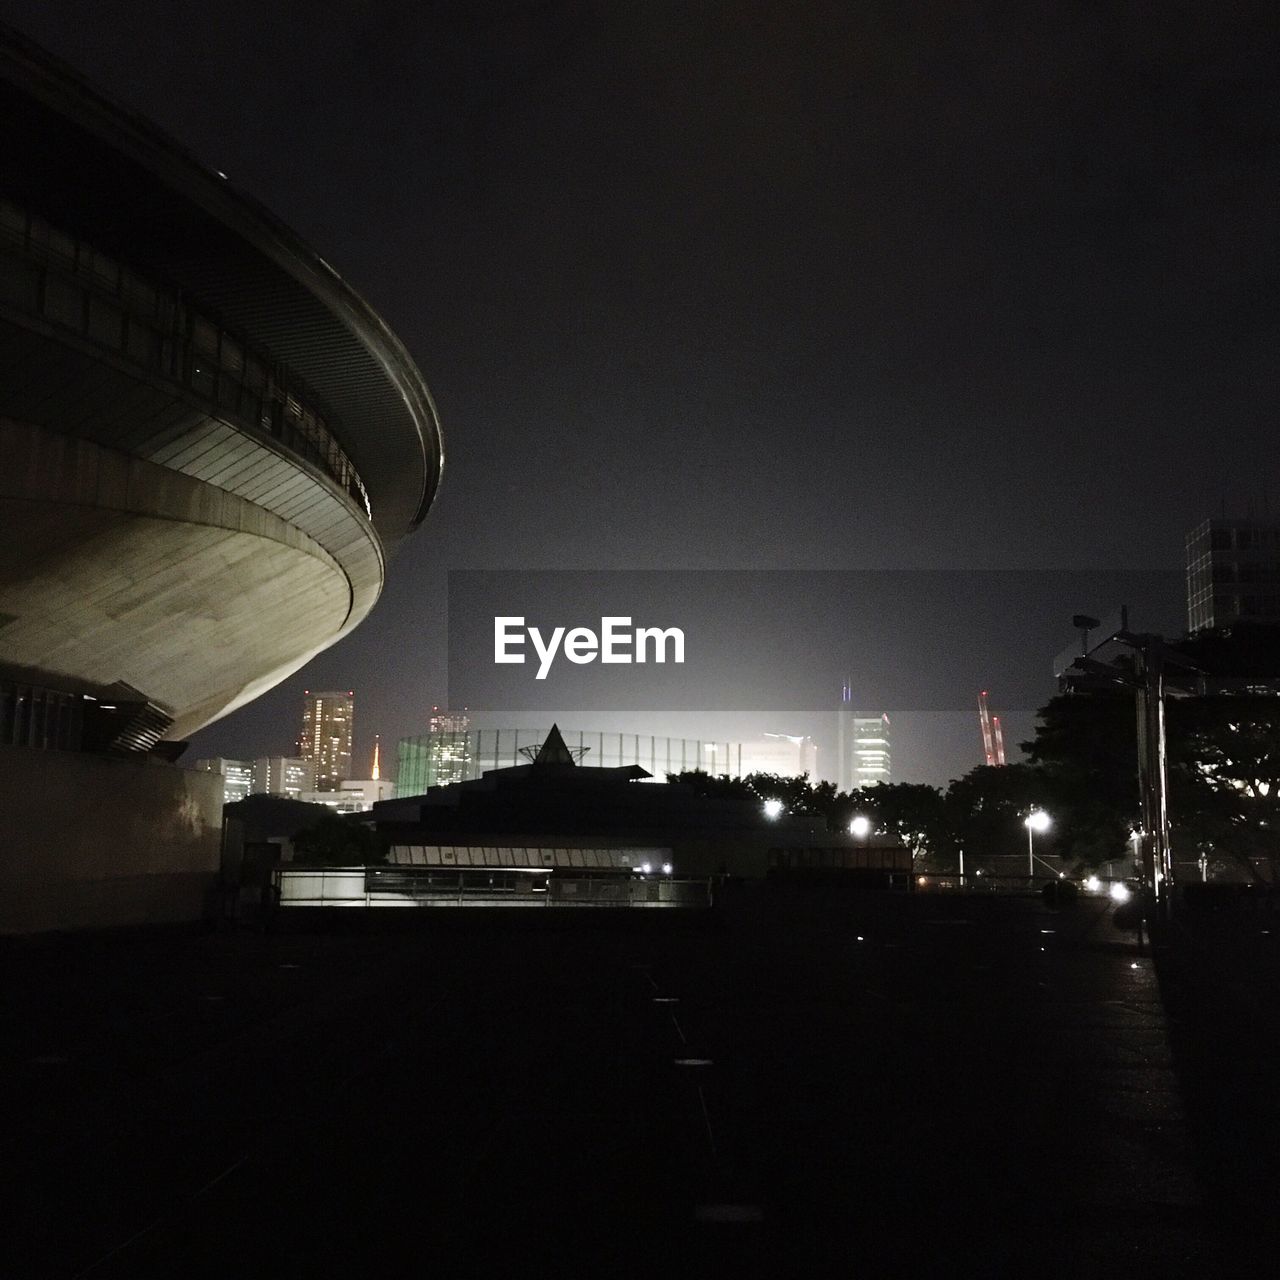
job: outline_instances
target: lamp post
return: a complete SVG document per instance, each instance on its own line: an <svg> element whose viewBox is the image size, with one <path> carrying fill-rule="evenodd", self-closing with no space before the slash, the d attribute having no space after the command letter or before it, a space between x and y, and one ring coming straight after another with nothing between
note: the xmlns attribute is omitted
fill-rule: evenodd
<svg viewBox="0 0 1280 1280"><path fill-rule="evenodd" d="M1023 821L1028 833L1028 870L1030 879L1034 881L1034 834L1038 832L1042 833L1048 830L1052 823L1050 816L1044 811L1040 809L1032 809Z"/></svg>
<svg viewBox="0 0 1280 1280"><path fill-rule="evenodd" d="M857 815L852 819L849 830L851 834L865 843L871 829L871 823L869 818L863 815Z"/></svg>

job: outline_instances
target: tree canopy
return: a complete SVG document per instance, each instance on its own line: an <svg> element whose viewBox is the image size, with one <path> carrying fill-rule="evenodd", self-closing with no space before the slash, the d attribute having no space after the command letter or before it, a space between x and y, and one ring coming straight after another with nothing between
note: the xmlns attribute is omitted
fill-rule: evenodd
<svg viewBox="0 0 1280 1280"><path fill-rule="evenodd" d="M362 823L330 811L320 816L314 825L298 832L293 838L295 862L319 866L350 866L376 864L386 862L387 852L373 830Z"/></svg>
<svg viewBox="0 0 1280 1280"><path fill-rule="evenodd" d="M1032 739L1021 744L1026 762L1000 767L979 766L942 788L919 783L885 783L841 793L832 784L763 773L737 779L696 772L668 775L704 794L779 799L789 812L824 817L830 830L846 831L855 815L866 815L877 832L896 836L918 857L950 869L961 850L969 857L1017 853L1025 848L1024 816L1038 806L1054 816L1042 846L1084 869L1124 857L1139 817L1135 699L1128 689L1105 688L1055 695L1039 710ZM1227 693L1167 698L1170 806L1176 853L1181 861L1206 856L1231 861L1252 877L1261 859L1280 872L1280 697L1273 691L1280 672L1280 627L1239 624L1229 629L1182 640L1177 647L1206 675L1241 682Z"/></svg>

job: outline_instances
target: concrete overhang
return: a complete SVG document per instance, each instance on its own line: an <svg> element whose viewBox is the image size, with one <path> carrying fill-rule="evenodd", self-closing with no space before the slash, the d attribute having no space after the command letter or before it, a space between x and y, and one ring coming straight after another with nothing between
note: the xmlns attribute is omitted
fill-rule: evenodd
<svg viewBox="0 0 1280 1280"><path fill-rule="evenodd" d="M13 29L0 25L0 131L5 187L33 208L54 208L64 228L138 271L169 283L286 366L308 387L369 491L374 526L388 550L422 521L434 497L444 462L439 420L427 386L411 357L379 315L331 266L278 219L136 113L91 88L81 76Z"/></svg>

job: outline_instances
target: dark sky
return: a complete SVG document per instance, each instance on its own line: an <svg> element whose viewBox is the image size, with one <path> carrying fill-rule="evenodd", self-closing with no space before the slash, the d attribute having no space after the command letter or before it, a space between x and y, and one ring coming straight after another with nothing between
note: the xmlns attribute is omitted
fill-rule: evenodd
<svg viewBox="0 0 1280 1280"><path fill-rule="evenodd" d="M445 697L444 571L459 568L1180 568L1184 531L1207 514L1262 505L1274 480L1280 320L1278 17L1274 4L955 3L541 2L196 4L178 0L0 3L0 15L145 114L295 227L385 315L422 367L440 408L448 448L444 487L427 523L394 559L382 603L359 631L267 697L197 738L199 755L288 749L303 686L356 687L361 737L419 732L427 705ZM977 761L969 761L920 747L899 773L942 779Z"/></svg>

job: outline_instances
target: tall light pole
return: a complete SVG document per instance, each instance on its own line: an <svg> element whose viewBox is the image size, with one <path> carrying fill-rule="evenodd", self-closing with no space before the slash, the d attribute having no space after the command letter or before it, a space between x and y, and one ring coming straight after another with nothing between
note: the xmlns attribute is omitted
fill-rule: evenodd
<svg viewBox="0 0 1280 1280"><path fill-rule="evenodd" d="M1034 834L1038 832L1042 833L1048 830L1052 823L1050 816L1044 811L1040 809L1033 809L1023 821L1028 833L1028 869L1029 877L1034 881Z"/></svg>

